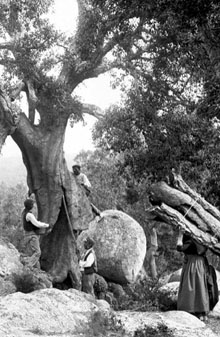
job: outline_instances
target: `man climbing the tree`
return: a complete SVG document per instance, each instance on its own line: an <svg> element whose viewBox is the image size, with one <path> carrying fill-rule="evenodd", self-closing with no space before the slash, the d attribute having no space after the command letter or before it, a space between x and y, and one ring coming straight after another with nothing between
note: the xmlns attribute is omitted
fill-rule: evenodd
<svg viewBox="0 0 220 337"><path fill-rule="evenodd" d="M25 207L22 213L23 226L25 233L25 248L26 254L29 256L25 260L26 265L31 268L35 267L40 269L40 265L39 261L41 254L41 252L38 232L39 234L39 229L44 228L49 228L49 224L42 222L41 222L37 220L32 212L32 210L34 206L34 200L30 198L27 198L24 202Z"/></svg>
<svg viewBox="0 0 220 337"><path fill-rule="evenodd" d="M93 248L94 244L94 242L91 238L87 237L84 242L85 253L84 254L79 262L80 269L82 274L82 291L91 295L95 296L94 293L95 274L97 271L97 265L96 256Z"/></svg>
<svg viewBox="0 0 220 337"><path fill-rule="evenodd" d="M79 164L75 164L72 166L73 174L78 184L82 186L84 189L87 196L88 197L90 196L91 192L91 184L89 180L85 174L81 172L81 167ZM98 221L100 221L102 218L103 217L100 211L94 204L90 202L93 214L96 216Z"/></svg>

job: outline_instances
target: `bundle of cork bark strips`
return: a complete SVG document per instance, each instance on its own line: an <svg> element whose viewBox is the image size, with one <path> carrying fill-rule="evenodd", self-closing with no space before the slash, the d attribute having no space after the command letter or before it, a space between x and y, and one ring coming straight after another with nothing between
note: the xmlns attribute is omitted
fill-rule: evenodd
<svg viewBox="0 0 220 337"><path fill-rule="evenodd" d="M177 228L181 228L194 239L199 243L203 244L216 254L220 256L220 211L208 202L200 195L186 184L182 177L173 170L171 174L169 184L163 181L153 184L150 189L150 195L149 199L153 206L149 210L151 217L155 220L163 221Z"/></svg>

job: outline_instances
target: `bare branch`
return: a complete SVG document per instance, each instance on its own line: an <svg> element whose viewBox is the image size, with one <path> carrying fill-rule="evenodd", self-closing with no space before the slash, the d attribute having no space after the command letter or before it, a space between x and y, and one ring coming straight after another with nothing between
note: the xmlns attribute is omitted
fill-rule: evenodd
<svg viewBox="0 0 220 337"><path fill-rule="evenodd" d="M82 111L84 114L88 114L95 117L95 118L100 119L104 117L104 111L102 109L95 105L91 104L83 104Z"/></svg>

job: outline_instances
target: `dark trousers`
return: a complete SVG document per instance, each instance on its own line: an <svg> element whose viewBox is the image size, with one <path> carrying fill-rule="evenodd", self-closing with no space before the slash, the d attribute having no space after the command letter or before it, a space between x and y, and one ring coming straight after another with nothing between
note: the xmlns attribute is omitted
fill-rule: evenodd
<svg viewBox="0 0 220 337"><path fill-rule="evenodd" d="M95 296L94 293L95 274L94 273L90 274L85 274L83 271L82 276L82 291L84 292L92 295Z"/></svg>

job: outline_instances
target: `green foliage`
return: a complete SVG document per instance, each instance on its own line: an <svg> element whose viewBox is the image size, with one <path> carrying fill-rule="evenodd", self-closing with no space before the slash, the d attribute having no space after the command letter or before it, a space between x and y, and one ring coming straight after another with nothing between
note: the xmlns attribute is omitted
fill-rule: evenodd
<svg viewBox="0 0 220 337"><path fill-rule="evenodd" d="M138 43L138 51L144 46L147 53L132 61L132 65L128 65L126 70L132 74L133 79L126 89L127 98L122 106L109 108L107 117L97 123L93 136L99 147L124 155L121 171L128 167L134 176L140 179L144 176L149 176L156 180L164 179L172 167L180 170L187 181L212 203L219 205L218 180L219 125L219 67L217 59L219 40L220 7L219 2L214 0L204 1L197 0L191 1L175 1L163 0L157 1L131 1L131 8L145 8L145 33L142 41ZM124 12L125 1L118 1L110 5L108 1L103 1L102 6L113 12L116 4L119 11ZM118 82L124 86L124 82L119 77Z"/></svg>
<svg viewBox="0 0 220 337"><path fill-rule="evenodd" d="M127 97L121 106L114 106L110 108L105 119L98 122L93 133L93 137L98 147L117 153L123 154L124 160L121 164L121 172L128 169L136 180L146 177L152 180L165 180L172 168L179 170L187 182L213 204L219 206L219 193L218 182L219 162L218 157L219 149L219 87L217 55L219 36L219 3L215 1L200 1L186 2L162 0L156 3L152 1L146 1L147 13L145 19L147 23L144 42L147 51L145 56L132 62L132 66L127 68L134 78L126 89ZM144 5L142 1L131 1L138 6ZM125 3L118 1L118 5L122 11ZM125 83L119 77L118 82ZM109 6L108 0L104 5ZM193 10L188 10L192 6Z"/></svg>
<svg viewBox="0 0 220 337"><path fill-rule="evenodd" d="M151 326L146 327L142 330L138 331L136 331L134 336L137 337L174 337L175 335L175 334L172 329L168 328L165 324L161 323L156 327L149 327Z"/></svg>
<svg viewBox="0 0 220 337"><path fill-rule="evenodd" d="M117 310L129 310L141 312L150 311L150 312L155 311L159 311L176 310L176 301L168 298L167 294L163 293L160 289L162 285L161 281L162 277L157 279L158 280L153 280L149 277L145 277L145 278L136 282L135 284L127 286L125 290L127 294L127 297L123 298L123 301L119 303Z"/></svg>
<svg viewBox="0 0 220 337"><path fill-rule="evenodd" d="M122 310L143 311L158 311L159 309L158 294L158 290L160 286L161 285L157 282L159 281L154 281L150 278L146 278L132 285L129 285L125 290L128 295L126 299L124 299L122 303L119 304L118 310Z"/></svg>
<svg viewBox="0 0 220 337"><path fill-rule="evenodd" d="M99 121L96 125L93 136L96 141L98 146L105 149L110 149L115 153L123 153L124 157L124 162L122 162L122 170L126 167L130 167L132 174L138 178L148 175L158 180L163 179L169 174L171 168L181 168L184 175L189 181L199 179L198 184L202 190L205 186L201 178L204 177L201 173L210 169L214 169L214 165L208 165L208 161L215 162L218 166L218 160L216 160L216 154L219 146L217 142L219 132L219 128L218 124L200 119L198 116L175 111L168 114L158 114L157 110L148 110L146 107L148 103L148 96L143 92L142 101L137 97L132 100L129 96L123 107L111 108L105 120Z"/></svg>
<svg viewBox="0 0 220 337"><path fill-rule="evenodd" d="M36 284L36 280L35 280L32 272L30 271L24 271L23 273L18 275L18 274L13 275L14 283L18 292L27 293L33 292L35 290Z"/></svg>
<svg viewBox="0 0 220 337"><path fill-rule="evenodd" d="M2 32L1 36L4 37L9 31L11 35L17 33L17 41L15 50L16 56L16 62L11 58L10 53L4 53L4 59L5 71L20 78L25 74L28 78L33 77L36 81L36 76L37 70L43 60L42 56L47 49L52 47L58 38L58 34L46 19L41 18L48 10L51 4L52 0L42 1L31 1L21 0L19 1L10 1L10 6L6 8L6 4L2 4L2 20L1 22ZM54 63L51 57L51 68Z"/></svg>

